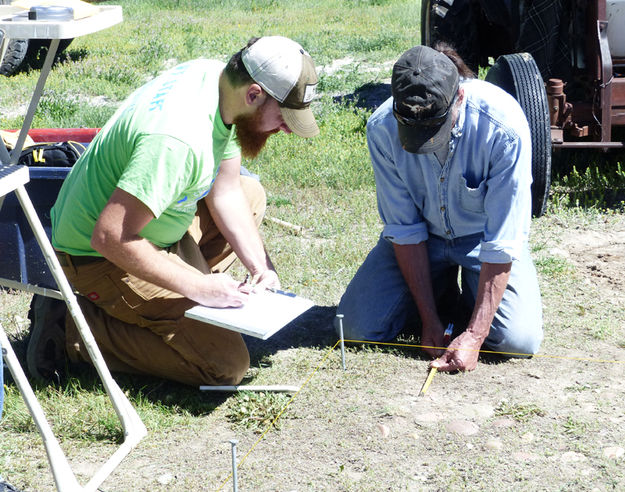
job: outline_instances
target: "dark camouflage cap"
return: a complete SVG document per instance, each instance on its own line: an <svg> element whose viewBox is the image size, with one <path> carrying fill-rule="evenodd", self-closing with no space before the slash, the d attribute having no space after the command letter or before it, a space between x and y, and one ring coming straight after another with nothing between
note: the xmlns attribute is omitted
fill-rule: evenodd
<svg viewBox="0 0 625 492"><path fill-rule="evenodd" d="M398 123L398 130L400 141L404 150L413 153L430 153L440 149L450 141L452 117L451 106L459 86L459 75L456 66L446 55L427 46L417 46L405 52L394 65L392 76L393 111Z"/></svg>

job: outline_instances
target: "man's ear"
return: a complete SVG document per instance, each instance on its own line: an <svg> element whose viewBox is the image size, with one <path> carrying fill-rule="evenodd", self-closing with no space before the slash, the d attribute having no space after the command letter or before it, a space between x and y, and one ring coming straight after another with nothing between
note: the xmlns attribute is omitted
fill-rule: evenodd
<svg viewBox="0 0 625 492"><path fill-rule="evenodd" d="M245 95L245 101L247 105L257 107L261 106L266 98L266 94L264 90L256 83L252 83L248 88Z"/></svg>

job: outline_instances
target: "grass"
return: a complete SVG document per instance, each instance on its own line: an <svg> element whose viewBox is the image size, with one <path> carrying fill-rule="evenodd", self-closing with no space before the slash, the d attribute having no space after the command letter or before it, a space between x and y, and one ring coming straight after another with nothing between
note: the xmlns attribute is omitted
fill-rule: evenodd
<svg viewBox="0 0 625 492"><path fill-rule="evenodd" d="M519 422L526 422L535 417L541 417L545 415L544 411L535 405L514 404L506 402L502 402L499 407L495 411L496 415L501 416L508 416Z"/></svg>
<svg viewBox="0 0 625 492"><path fill-rule="evenodd" d="M271 393L261 392L257 393L247 392L242 392L235 395L229 403L228 407L227 419L236 426L251 430L255 433L260 434L280 416L289 418L282 411L290 399L288 395L277 393ZM275 430L281 428L279 419L274 426Z"/></svg>
<svg viewBox="0 0 625 492"><path fill-rule="evenodd" d="M33 124L37 127L102 126L120 102L138 85L178 62L201 56L225 60L253 35L281 33L305 45L320 69L319 99L313 103L322 134L311 141L285 135L274 136L259 158L244 165L260 175L268 194L268 215L304 228L299 234L267 220L261 229L285 287L316 301L315 315L303 325L286 331L283 339L260 344L250 341L252 367L245 382L299 384L313 372L337 340L330 325L342 292L380 233L373 177L365 141L365 124L373 108L361 96L374 90L386 94L392 63L404 50L418 43L419 2L404 0L289 1L273 0L124 0L124 24L74 40L53 69ZM585 431L599 429L588 419L574 412L591 397L603 401L600 414L618 416L618 392L592 378L617 372L613 367L563 361L564 369L547 360L487 366L467 375L437 375L431 395L447 390L446 400L412 399L425 378L427 363L416 349L366 345L347 349L348 371L341 371L339 350L333 351L288 410L262 452L253 453L240 473L247 490L336 489L348 490L413 489L479 490L494 485L506 490L583 489L592 481L617 488L625 483L616 463L600 459L602 442L613 438L597 433L581 443ZM566 246L566 234L585 231L603 235L623 228L623 153L599 154L559 155L547 215L533 222L531 245L540 279L545 314L545 354L611 358L625 347L625 314L618 297L605 297L599 277L589 277L584 265L555 251ZM288 401L284 395L243 393L230 396L207 396L187 387L149 378L115 375L149 429L148 438L108 490L166 490L140 471L158 461L157 477L170 462L178 464L176 488L198 491L222 483L229 465L221 443L234 432L248 448ZM93 447L103 454L122 438L117 419L93 371L81 369L59 388L34 386L35 391L67 453L75 459L98 461ZM28 491L52 488L41 442L14 384L7 381L6 410L0 426L0 471ZM413 416L449 406L453 411L483 396L494 410L494 417L481 424L484 438L502 437L510 454L528 452L526 443L517 441L524 431L543 436L544 453L536 450L538 467L484 452L483 442L450 436L442 424L414 428ZM39 73L26 70L12 77L0 77L0 128L17 128ZM19 356L23 355L30 295L0 291L0 320L12 337ZM561 478L536 484L572 440L593 466L586 484L560 470ZM546 397L519 385L531 371L560 375L536 379ZM489 429L495 417L511 417L517 424L511 431ZM376 426L380 421L391 428L391 438L410 428L412 433L400 439L380 439ZM561 416L550 397L566 393ZM273 470L267 463L281 463L292 475ZM207 441L201 450L192 448L199 436ZM607 430L611 424L607 416L602 422ZM623 435L614 430L616 443Z"/></svg>

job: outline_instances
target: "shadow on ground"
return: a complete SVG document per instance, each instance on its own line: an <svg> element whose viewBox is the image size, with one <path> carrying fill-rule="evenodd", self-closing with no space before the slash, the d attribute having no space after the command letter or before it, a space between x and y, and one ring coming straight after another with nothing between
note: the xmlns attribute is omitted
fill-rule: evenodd
<svg viewBox="0 0 625 492"><path fill-rule="evenodd" d="M311 308L267 340L262 340L248 336L243 336L250 352L251 366L257 365L265 357L278 351L296 347L332 347L338 339L332 324L336 314L336 306L314 306Z"/></svg>
<svg viewBox="0 0 625 492"><path fill-rule="evenodd" d="M334 102L339 104L355 106L359 108L368 109L374 111L387 99L391 96L391 86L387 83L368 83L356 89L353 93L334 97Z"/></svg>

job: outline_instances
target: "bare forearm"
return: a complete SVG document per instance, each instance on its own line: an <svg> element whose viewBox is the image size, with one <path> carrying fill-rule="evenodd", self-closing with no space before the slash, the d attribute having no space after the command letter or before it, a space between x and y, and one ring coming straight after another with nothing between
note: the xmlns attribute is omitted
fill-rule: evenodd
<svg viewBox="0 0 625 492"><path fill-rule="evenodd" d="M206 200L209 210L217 226L224 237L232 247L237 256L249 271L254 275L259 274L268 269L274 269L266 253L260 234L253 220L249 205L240 187L223 191L215 190L209 194Z"/></svg>
<svg viewBox="0 0 625 492"><path fill-rule="evenodd" d="M199 290L198 284L202 282L203 275L193 269L187 269L183 265L173 262L165 255L159 253L156 247L146 240L140 237L132 239L120 240L116 238L108 237L94 238L93 245L98 252L121 269L141 279L180 294L194 300L194 292Z"/></svg>
<svg viewBox="0 0 625 492"><path fill-rule="evenodd" d="M125 271L153 284L177 293L199 303L216 307L239 306L243 303L245 297L238 289L239 284L225 274L205 275L183 262L178 262L163 254L151 243L139 235L139 231L153 218L153 214L144 204L131 195L120 189L116 189L96 222L91 241L92 247L110 261Z"/></svg>
<svg viewBox="0 0 625 492"><path fill-rule="evenodd" d="M435 305L430 273L429 261L426 244L423 242L418 244L404 245L393 244L398 265L414 299L419 311L419 313L424 324L432 324L438 322L438 317Z"/></svg>
<svg viewBox="0 0 625 492"><path fill-rule="evenodd" d="M481 269L476 300L472 316L468 326L466 329L483 342L488 336L493 319L502 299L507 286L510 274L511 263L501 264L483 263Z"/></svg>

